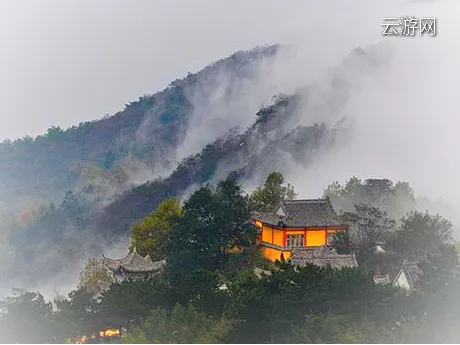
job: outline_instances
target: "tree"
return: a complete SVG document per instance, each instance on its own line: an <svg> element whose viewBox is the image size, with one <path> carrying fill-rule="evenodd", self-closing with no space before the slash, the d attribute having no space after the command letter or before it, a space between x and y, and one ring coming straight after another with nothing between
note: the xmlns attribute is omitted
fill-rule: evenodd
<svg viewBox="0 0 460 345"><path fill-rule="evenodd" d="M6 343L48 343L54 341L53 337L52 306L51 302L46 302L43 297L39 292L30 292L19 289L13 289L13 296L3 299L0 303L0 308L3 312L0 317L0 328L2 336L2 341Z"/></svg>
<svg viewBox="0 0 460 345"><path fill-rule="evenodd" d="M339 231L334 234L332 238L332 242L331 245L336 249L339 254L348 254L353 252L353 246L350 240L350 236L349 236L348 232Z"/></svg>
<svg viewBox="0 0 460 345"><path fill-rule="evenodd" d="M392 244L397 252L418 257L425 257L429 254L437 253L443 245L452 244L452 223L439 215L432 215L427 212L423 213L419 212L412 212L401 219L401 225L392 238Z"/></svg>
<svg viewBox="0 0 460 345"><path fill-rule="evenodd" d="M88 259L83 270L80 274L79 280L77 286L78 289L84 289L88 293L93 295L97 294L105 289L113 283L114 283L114 279L101 260L94 257Z"/></svg>
<svg viewBox="0 0 460 345"><path fill-rule="evenodd" d="M352 241L361 247L370 247L374 248L380 242L385 242L389 234L395 228L395 221L387 217L387 213L375 207L363 204L354 205L354 212L342 212L340 217L344 223L348 224L350 228L350 236Z"/></svg>
<svg viewBox="0 0 460 345"><path fill-rule="evenodd" d="M217 270L222 269L228 262L231 247L243 249L255 244L256 230L249 221L249 208L248 201L241 188L234 179L229 178L219 183L215 192L206 187L201 188L191 195L184 205L182 217L176 219L173 226L172 235L172 243L168 269L170 278L174 288L182 287L184 296L211 295L216 287L217 281Z"/></svg>
<svg viewBox="0 0 460 345"><path fill-rule="evenodd" d="M332 313L330 313L323 315L306 315L304 327L294 328L292 332L288 337L288 343L309 343L314 344L347 343L367 343L364 332L363 332L357 327L356 323L352 323L346 316Z"/></svg>
<svg viewBox="0 0 460 345"><path fill-rule="evenodd" d="M363 194L364 196L363 184L361 180L355 176L352 176L343 187L337 180L327 186L324 190L324 197L328 196L330 197L339 199L343 203L348 203L352 205L356 203L363 202Z"/></svg>
<svg viewBox="0 0 460 345"><path fill-rule="evenodd" d="M128 344L137 343L145 344L148 343L165 343L169 344L186 343L225 343L232 325L231 322L223 318L216 319L198 311L190 304L185 308L177 304L172 310L166 310L162 308L156 308L152 310L149 317L139 326L135 327L126 333L123 342Z"/></svg>
<svg viewBox="0 0 460 345"><path fill-rule="evenodd" d="M423 260L419 265L419 267L423 273L418 283L419 287L432 294L443 288L451 283L455 276L456 270L458 266L458 257L454 245L442 245L438 251L432 254L430 252L427 256L427 259Z"/></svg>
<svg viewBox="0 0 460 345"><path fill-rule="evenodd" d="M374 269L380 259L375 253L376 246L387 242L395 227L395 221L387 217L387 213L375 207L363 204L356 204L354 212L342 212L340 217L343 223L347 224L349 229L348 238L339 239L338 245L342 251L349 251L353 246L357 254L359 263L370 269Z"/></svg>
<svg viewBox="0 0 460 345"><path fill-rule="evenodd" d="M414 192L409 183L400 181L394 184L389 179L368 179L364 181L354 176L343 185L336 181L326 187L324 191L324 196L329 196L340 211L341 210L352 212L355 204L366 204L370 206L376 207L388 213L391 218L398 219L407 212L414 211L416 207Z"/></svg>
<svg viewBox="0 0 460 345"><path fill-rule="evenodd" d="M171 300L168 282L164 280L162 276L158 275L150 279L136 280L128 280L113 284L109 290L105 291L101 294L97 308L97 320L105 327L111 327L115 328L128 327L139 322L148 316L151 310L158 307L167 308L171 308L175 304Z"/></svg>
<svg viewBox="0 0 460 345"><path fill-rule="evenodd" d="M330 341L336 343L342 331L347 338L342 340L346 342L359 335L350 330L365 322L386 324L400 313L399 291L389 286L378 285L373 282L372 276L360 268L336 270L329 267L323 268L311 265L295 268L284 263L279 271L273 271L271 275L257 279L251 270L243 271L229 286L229 300L226 305L225 315L229 318L237 320L230 339L230 343L285 343ZM329 335L325 334L327 326L336 322L340 322ZM311 327L303 331L308 323ZM351 326L345 328L345 323ZM264 330L259 332L254 330Z"/></svg>
<svg viewBox="0 0 460 345"><path fill-rule="evenodd" d="M398 181L394 186L392 190L393 195L390 201L388 208L388 212L393 215L394 219L399 219L406 214L410 212L415 210L417 204L414 191L408 182Z"/></svg>
<svg viewBox="0 0 460 345"><path fill-rule="evenodd" d="M0 211L0 262L2 263L0 266L0 276L5 276L5 272L7 269L8 265L14 257L14 252L10 246L9 239L12 229L16 226L15 221L11 216Z"/></svg>
<svg viewBox="0 0 460 345"><path fill-rule="evenodd" d="M290 199L294 199L297 195L292 185L288 183L287 186L284 186L285 181L283 175L279 172L271 172L268 176L263 186L256 188L253 192L250 197L251 208L256 211L265 212L271 211L280 204L282 200Z"/></svg>
<svg viewBox="0 0 460 345"><path fill-rule="evenodd" d="M101 319L99 311L99 302L94 298L93 294L89 293L84 289L78 289L70 292L67 298L58 300L56 302L57 309L53 317L58 329L56 332L59 342L63 343L66 339L79 337L84 335L97 334L105 325L105 320Z"/></svg>
<svg viewBox="0 0 460 345"><path fill-rule="evenodd" d="M132 227L131 243L130 252L136 247L136 250L142 255L150 255L153 261L164 259L168 254L171 237L171 219L174 217L180 216L182 212L179 201L174 198L168 198L159 204L156 210L144 218L140 223L136 224Z"/></svg>

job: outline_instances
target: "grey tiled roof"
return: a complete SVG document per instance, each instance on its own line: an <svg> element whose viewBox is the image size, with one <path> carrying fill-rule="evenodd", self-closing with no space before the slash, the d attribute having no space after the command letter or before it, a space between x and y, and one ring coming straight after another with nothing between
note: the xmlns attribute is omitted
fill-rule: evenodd
<svg viewBox="0 0 460 345"><path fill-rule="evenodd" d="M254 268L254 273L258 279L262 279L265 276L270 276L272 274L271 271L264 270L257 267Z"/></svg>
<svg viewBox="0 0 460 345"><path fill-rule="evenodd" d="M103 257L103 262L110 270L115 271L121 268L129 272L137 273L144 272L149 272L158 271L166 265L166 261L164 260L153 262L148 254L144 258L134 249L132 253L121 259L112 259Z"/></svg>
<svg viewBox="0 0 460 345"><path fill-rule="evenodd" d="M332 206L329 199L324 199L284 200L280 205L287 216L282 218L285 225L289 227L311 227L334 226L340 226L337 215ZM273 213L262 214L260 213L254 213L253 218L272 225L278 225L280 218L279 216Z"/></svg>
<svg viewBox="0 0 460 345"><path fill-rule="evenodd" d="M413 288L420 278L421 274L423 274L422 270L418 267L418 261L412 261L404 260L402 264L401 269L405 274L405 277L406 275L410 287ZM399 275L399 272L393 283L394 284Z"/></svg>
<svg viewBox="0 0 460 345"><path fill-rule="evenodd" d="M358 267L358 263L354 254L338 254L335 249L331 249L326 246L322 246L313 250L304 248L294 249L292 251L292 256L290 260L293 265L302 267L308 264L312 264L316 266L323 267L331 266L333 268L339 269L347 267L351 268Z"/></svg>
<svg viewBox="0 0 460 345"><path fill-rule="evenodd" d="M388 274L384 275L377 275L373 277L374 283L379 284L385 285L386 284L390 284L391 282L390 278Z"/></svg>
<svg viewBox="0 0 460 345"><path fill-rule="evenodd" d="M277 226L280 218L276 215L273 213L266 213L256 212L252 212L251 217L254 219L262 221L264 223L265 223Z"/></svg>

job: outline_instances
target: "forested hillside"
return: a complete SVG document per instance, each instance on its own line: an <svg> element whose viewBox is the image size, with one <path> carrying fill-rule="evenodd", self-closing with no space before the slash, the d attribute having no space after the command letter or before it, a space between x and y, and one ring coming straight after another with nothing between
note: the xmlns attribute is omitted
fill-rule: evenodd
<svg viewBox="0 0 460 345"><path fill-rule="evenodd" d="M221 181L214 187L202 187L193 192L181 206L175 198L164 199L157 209L133 228L132 238L140 253L165 260L166 267L153 276L116 282L100 259L90 258L81 273L76 288L67 295L57 294L52 302L47 302L40 292L15 290L12 296L0 300L0 306L5 312L0 315L0 328L5 342L12 343L316 343L384 343L455 342L459 335L455 325L459 322L457 303L459 293L458 257L452 240L452 224L446 219L429 213L409 212L397 223L384 212L368 203L354 204L354 211L340 212L340 217L350 231L335 236L329 246L344 253L355 253L360 266L335 268L310 264L295 266L288 261L269 262L262 255L257 240L257 228L247 221L251 212L265 206L271 209L280 201L295 196L295 187L285 183L283 175L273 171L262 185L248 196L232 176ZM405 258L415 254L420 260L418 267L422 272L411 288L407 290L390 283L376 283L374 275L378 269L386 269L383 263L391 264L396 256ZM371 203L383 198L403 203L412 196L383 190L379 185L394 185L388 180L367 180L362 182L352 177L343 188L326 188L325 192L348 198L348 203L356 202L346 192L361 191L360 196ZM383 240L384 252L374 250ZM230 251L236 245L240 251Z"/></svg>
<svg viewBox="0 0 460 345"><path fill-rule="evenodd" d="M19 207L26 208L44 202L60 202L67 191L85 184L98 174L103 180L103 174L117 167L125 170L125 174L135 174L137 169L143 168L153 176L164 170L173 169L176 162L175 149L184 137L188 122L194 111L192 103L195 96L218 86L224 87L225 91L220 101L225 102L231 99L233 88L258 77L257 68L261 61L275 56L279 46L259 47L247 52L240 51L227 58L220 60L198 72L172 82L166 89L156 94L141 96L138 101L127 104L124 110L102 119L84 123L65 130L58 127L51 127L47 133L34 138L27 137L12 141L7 140L0 144L0 199L3 209L14 212ZM122 176L126 180L130 176Z"/></svg>
<svg viewBox="0 0 460 345"><path fill-rule="evenodd" d="M129 189L129 178L136 169L154 171L156 166L174 164L177 159L173 152L187 128L187 118L192 110L184 93L190 92L191 86L206 83L222 70L230 70L223 74L234 76L235 81L253 76L254 66L262 58L276 53L277 46L265 48L259 48L247 53L240 52L182 80L173 82L170 88L154 96L143 97L130 105L122 112L114 116L65 131L53 130L53 135L4 145L4 151L12 153L20 147L27 153L27 145L37 150L40 144L49 145L66 156L62 162L52 151L41 150L50 154L59 168L53 171L52 164L44 164L43 176L39 174L28 183L36 183L38 188L55 193L58 201L50 205L45 204L22 217L10 235L10 249L16 254L8 261L6 278L13 275L26 285L48 281L60 275L60 280L73 276L83 258L101 252L129 235L131 225L144 217L168 196L183 197L201 185L211 184L231 174L242 182L260 183L270 171L277 170L284 172L293 164L304 168L335 145L337 137L346 137L348 131L338 110L346 102L348 86L353 75L366 75L380 66L379 50L353 50L322 84L329 90L322 99L317 99L318 83L299 88L294 95L275 95L270 105L263 106L253 117L253 124L244 131L233 129L209 143L198 153L185 157L166 177L158 178L152 172L151 181ZM68 184L61 185L64 197L61 202L53 186L44 187L40 182L42 178L52 184L62 176ZM79 164L81 171L66 173L66 166L70 166L76 154L86 161ZM318 123L308 118L317 112L320 104L324 105L321 111L328 123ZM67 139L78 137L77 133L86 133L87 137L79 137L80 143ZM316 106L310 106L310 99L314 100ZM19 163L27 165L25 160L19 159ZM112 151L113 143L120 145ZM69 152L64 151L67 146L71 147Z"/></svg>
<svg viewBox="0 0 460 345"><path fill-rule="evenodd" d="M183 79L175 81L165 90L152 96L144 96L115 115L66 130L52 128L43 136L2 143L0 149L0 199L5 203L0 218L0 287L19 286L49 292L53 284L72 286L70 294L63 294L56 288L53 303L47 302L40 292L15 290L12 296L0 300L0 327L7 341L56 343L67 341L96 340L100 330L109 329L123 330L123 337L114 341L143 343L170 342L338 343L438 341L456 339L456 332L449 331L458 319L452 301L458 297L458 261L451 222L439 215L420 209L419 200L409 183L381 178L362 179L352 176L344 184L333 182L324 188L324 197L329 197L348 232L335 234L330 246L342 254L353 254L360 267L339 269L309 265L294 269L288 262L269 262L260 254L256 228L248 222L251 212L272 209L282 200L293 198L301 191L286 183L282 174L301 175L339 146L346 144L353 129L343 110L348 101L350 85L358 84L361 77L371 75L383 65L379 49L355 49L322 80L300 85L292 94L274 94L270 103L259 104L239 128L219 121L211 133L201 112L209 112L209 118L241 116L231 103L242 95L237 90L249 81L250 88L261 84L257 65L276 56L279 46L272 46L237 53ZM156 260L165 260L164 270L146 280L116 282L98 257L120 243L124 244L122 256L134 248ZM406 259L415 257L423 274L409 293L391 284L375 284L375 274L392 273ZM218 86L218 98L207 97ZM212 102L204 107L202 102L208 98ZM261 269L269 274L256 275Z"/></svg>

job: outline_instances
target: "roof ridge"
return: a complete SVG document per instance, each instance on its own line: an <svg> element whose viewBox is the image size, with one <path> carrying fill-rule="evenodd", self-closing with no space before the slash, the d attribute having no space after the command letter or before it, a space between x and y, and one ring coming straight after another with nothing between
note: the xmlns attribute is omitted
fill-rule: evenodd
<svg viewBox="0 0 460 345"><path fill-rule="evenodd" d="M316 202L326 202L329 200L326 198L317 198L315 199L297 199L283 200L282 203L299 203Z"/></svg>
<svg viewBox="0 0 460 345"><path fill-rule="evenodd" d="M153 264L153 260L151 258L149 254L147 254L144 258L143 256L143 260L148 264Z"/></svg>
<svg viewBox="0 0 460 345"><path fill-rule="evenodd" d="M132 262L133 261L135 252L130 252L132 253L128 253L128 255L124 258L125 260L121 259L124 261L119 260L121 261L121 266L128 267L129 267Z"/></svg>

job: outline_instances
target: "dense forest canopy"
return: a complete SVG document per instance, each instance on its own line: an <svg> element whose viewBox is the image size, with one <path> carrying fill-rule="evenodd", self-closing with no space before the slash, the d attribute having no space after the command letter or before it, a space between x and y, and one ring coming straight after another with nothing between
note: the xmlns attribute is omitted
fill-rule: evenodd
<svg viewBox="0 0 460 345"><path fill-rule="evenodd" d="M459 294L458 258L452 239L452 227L449 221L437 215L411 211L397 223L376 206L364 203L355 204L354 210L341 212L342 221L349 225L350 236L334 243L337 249L356 252L360 264L358 268L335 269L315 266L294 267L289 263L268 261L261 256L256 240L256 228L248 222L251 212L261 206L253 200L273 200L273 204L263 203L269 208L285 198L294 196L293 189L278 171L267 175L265 183L250 195L246 194L232 175L215 186L202 187L191 194L179 209L176 199L167 199L132 229L132 242L146 251L155 248L158 239L164 241L162 258L167 259L167 269L150 278L117 282L109 279L98 258L91 258L82 272L77 288L67 296L57 295L52 304L46 301L40 293L16 290L13 296L3 299L1 306L5 312L0 318L3 340L9 342L47 342L82 341L99 342L98 332L105 329L122 330L122 336L106 340L117 343L185 343L189 342L310 343L358 343L451 342L459 336L454 326L459 317L455 302ZM416 255L421 259L419 266L423 274L410 293L398 287L376 284L373 279L377 267L383 267L394 255L405 257ZM385 197L384 189L377 193L369 189L362 196L369 199ZM376 242L385 247L386 254L374 252ZM256 266L271 274L258 276L253 273ZM158 222L166 224L167 232L163 232ZM236 246L241 249L236 252L228 250ZM34 332L20 332L24 327Z"/></svg>

